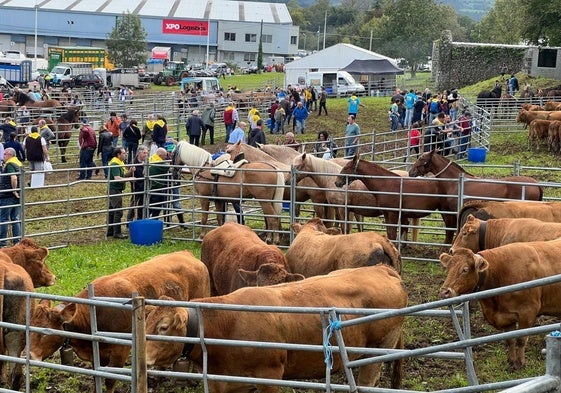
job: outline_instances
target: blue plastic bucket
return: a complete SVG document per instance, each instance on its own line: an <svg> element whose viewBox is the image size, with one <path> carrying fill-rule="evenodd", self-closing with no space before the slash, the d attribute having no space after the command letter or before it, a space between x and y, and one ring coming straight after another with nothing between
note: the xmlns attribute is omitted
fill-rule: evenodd
<svg viewBox="0 0 561 393"><path fill-rule="evenodd" d="M485 162L486 160L486 156L487 150L484 148L469 148L468 151L468 161L473 162Z"/></svg>
<svg viewBox="0 0 561 393"><path fill-rule="evenodd" d="M290 211L290 202L284 202L283 201L282 206L283 211L288 212Z"/></svg>
<svg viewBox="0 0 561 393"><path fill-rule="evenodd" d="M130 222L129 226L130 238L132 243L138 245L144 245L148 246L161 242L163 237L163 221L157 220L152 220L144 219Z"/></svg>

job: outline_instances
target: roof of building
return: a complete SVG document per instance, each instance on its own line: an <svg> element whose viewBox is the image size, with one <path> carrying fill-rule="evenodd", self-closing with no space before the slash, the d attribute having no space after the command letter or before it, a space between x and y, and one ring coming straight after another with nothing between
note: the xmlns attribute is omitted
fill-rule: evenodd
<svg viewBox="0 0 561 393"><path fill-rule="evenodd" d="M316 67L327 68L341 69L347 66L354 60L379 60L384 59L395 65L395 60L386 56L367 50L351 44L341 43L324 49L315 53L289 63L285 65L285 69L307 69Z"/></svg>
<svg viewBox="0 0 561 393"><path fill-rule="evenodd" d="M55 11L88 13L120 15L127 12L144 17L212 20L257 22L281 24L285 23L291 24L292 20L285 3L267 3L243 1L218 0L111 0L5 0L0 0L1 7L26 8L33 9L37 6L40 11Z"/></svg>

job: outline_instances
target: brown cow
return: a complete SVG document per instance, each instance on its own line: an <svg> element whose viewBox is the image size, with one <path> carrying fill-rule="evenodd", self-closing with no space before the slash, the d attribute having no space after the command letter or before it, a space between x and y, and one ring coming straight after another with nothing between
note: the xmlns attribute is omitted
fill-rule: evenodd
<svg viewBox="0 0 561 393"><path fill-rule="evenodd" d="M540 141L548 138L549 132L549 127L551 122L548 120L536 119L531 121L529 125L528 144L528 148L530 148L530 145L534 140L536 145L536 150L540 149L539 148Z"/></svg>
<svg viewBox="0 0 561 393"><path fill-rule="evenodd" d="M155 257L147 261L107 276L100 277L93 281L94 293L97 297L130 298L135 291L141 296L153 299L165 295L177 300L187 300L210 295L210 284L207 267L188 251L181 251ZM38 305L32 317L31 325L61 330L65 330L87 334L91 334L90 317L90 309L88 305L71 303L61 308L53 308L47 302ZM96 306L98 330L116 332L131 332L131 313L121 309ZM30 343L30 355L32 359L42 360L52 355L64 342L64 338L57 336L49 336L32 333ZM123 367L130 351L130 347L100 343L100 362L102 366ZM93 361L92 342L72 339L69 343L80 358L87 361ZM105 383L108 392L113 393L116 381L107 379ZM88 298L87 288L75 296L81 298Z"/></svg>
<svg viewBox="0 0 561 393"><path fill-rule="evenodd" d="M561 202L523 201L492 201L474 200L464 203L459 215L459 227L461 228L465 223L469 214L471 214L475 217L486 221L493 218L534 218L546 222L557 222L561 223Z"/></svg>
<svg viewBox="0 0 561 393"><path fill-rule="evenodd" d="M472 215L468 215L467 220L457 235L451 248L452 255L457 248L467 248L475 252L486 249L495 248L507 244L518 242L528 242L553 240L561 237L561 223L544 222L533 218L507 218L491 219L484 221L476 218Z"/></svg>
<svg viewBox="0 0 561 393"><path fill-rule="evenodd" d="M46 264L45 261L49 253L47 248L38 246L36 242L28 238L23 238L19 243L11 247L0 248L0 254L4 253L10 258L12 262L24 268L30 276L35 287L51 286L55 284L56 277L50 270Z"/></svg>
<svg viewBox="0 0 561 393"><path fill-rule="evenodd" d="M211 292L213 296L226 294L254 283L254 279L250 278L249 272L256 274L262 264L276 264L280 269L269 268L260 270L259 279L260 285L269 285L298 280L305 278L301 275L293 275L289 271L285 256L278 247L266 244L250 227L232 222L228 222L221 226L212 230L204 237L201 247L201 261L208 267L211 283ZM270 277L266 277L267 272L271 273ZM256 277L254 285L258 285ZM240 275L240 270L246 271Z"/></svg>
<svg viewBox="0 0 561 393"><path fill-rule="evenodd" d="M192 300L197 302L210 303L266 306L302 307L375 308L387 309L402 308L407 305L407 296L399 276L393 269L385 265L378 265L354 269L346 269L300 281L267 287L246 287L224 296ZM311 314L292 314L288 313L229 311L201 307L205 338L317 345L323 344L322 325L319 313ZM325 377L324 353L270 348L219 346L206 344L205 350L208 355L208 373L213 374L275 379L308 379ZM403 316L350 326L342 329L343 339L347 347L401 348ZM194 315L185 308L164 306L160 307L147 306L146 333L173 336L185 336L194 332L187 332L188 326L197 326ZM169 366L182 354L183 344L160 341L148 341L146 348L148 365ZM233 384L209 380L209 390L214 393L243 392L256 391L273 393L279 391L278 387L266 387L249 382ZM370 364L359 368L358 385L374 386L380 375L380 364ZM188 355L200 371L203 366L203 351L197 343ZM401 361L396 361L393 368L392 387L398 389L401 379ZM333 372L341 370L342 366L340 356L333 355ZM343 315L341 320L355 319L357 315ZM349 352L349 359L353 360L361 355Z"/></svg>
<svg viewBox="0 0 561 393"><path fill-rule="evenodd" d="M327 229L320 219L314 218L303 225L299 223L292 224L291 228L297 234L286 255L290 272L299 273L307 277L324 274L340 269L374 265L380 263L388 264L401 273L401 257L398 251L386 237L371 231L341 235L331 235L324 233Z"/></svg>
<svg viewBox="0 0 561 393"><path fill-rule="evenodd" d="M0 260L0 289L7 290L34 292L34 286L29 274L20 266L16 265L9 261L5 260ZM26 326L26 301L25 297L15 296L0 296L0 321L15 324ZM20 331L3 328L0 331L0 354L7 355L13 357L19 358L26 344L25 329ZM23 373L21 364L9 362L7 366L7 373L8 379L5 384L13 390L18 391L21 385ZM5 363L0 360L0 378L5 376L4 369ZM30 302L33 313L34 302Z"/></svg>
<svg viewBox="0 0 561 393"><path fill-rule="evenodd" d="M542 111L546 109L538 105L528 103L524 103L523 105L522 103L521 109L529 111Z"/></svg>
<svg viewBox="0 0 561 393"><path fill-rule="evenodd" d="M557 102L552 100L548 100L544 106L544 110L549 111L554 111L561 110L561 102Z"/></svg>
<svg viewBox="0 0 561 393"><path fill-rule="evenodd" d="M529 111L521 109L518 114L515 122L524 123L524 128L525 128L530 124L532 120L538 119L547 120L551 112L549 111Z"/></svg>
<svg viewBox="0 0 561 393"><path fill-rule="evenodd" d="M560 143L561 139L561 121L555 120L550 122L548 133L548 147L549 151L558 152L560 151L561 147Z"/></svg>
<svg viewBox="0 0 561 393"><path fill-rule="evenodd" d="M458 248L452 256L448 254L441 254L440 259L447 272L447 276L439 294L441 298L448 298L478 291L491 289L561 274L561 266L558 262L558 258L561 253L561 239L547 242L513 243L474 254L470 249ZM484 317L496 329L507 331L532 327L539 315L561 316L561 304L558 300L561 289L561 283L557 283L496 296L480 299ZM524 366L525 361L524 352L528 337L507 340L508 360L512 368L516 369Z"/></svg>

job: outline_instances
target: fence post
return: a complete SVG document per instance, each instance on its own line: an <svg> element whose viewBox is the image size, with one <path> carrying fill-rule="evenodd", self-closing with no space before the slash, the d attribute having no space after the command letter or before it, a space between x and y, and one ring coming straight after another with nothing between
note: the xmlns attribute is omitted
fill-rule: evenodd
<svg viewBox="0 0 561 393"><path fill-rule="evenodd" d="M553 376L559 378L561 377L561 334L558 332L554 332L546 337L546 375Z"/></svg>
<svg viewBox="0 0 561 393"><path fill-rule="evenodd" d="M132 333L133 339L133 344L132 348L133 352L133 368L132 391L138 393L147 393L147 374L146 349L145 298L137 296L132 299L132 325L133 329Z"/></svg>

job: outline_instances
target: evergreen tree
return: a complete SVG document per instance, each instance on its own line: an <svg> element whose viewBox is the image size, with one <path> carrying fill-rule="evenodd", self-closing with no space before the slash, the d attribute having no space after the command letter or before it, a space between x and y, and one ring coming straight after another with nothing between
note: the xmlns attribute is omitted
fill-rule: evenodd
<svg viewBox="0 0 561 393"><path fill-rule="evenodd" d="M130 68L145 63L147 58L146 53L146 41L147 34L141 23L141 18L128 12L123 14L122 17L117 19L115 27L107 39L106 43L109 59L118 67Z"/></svg>

